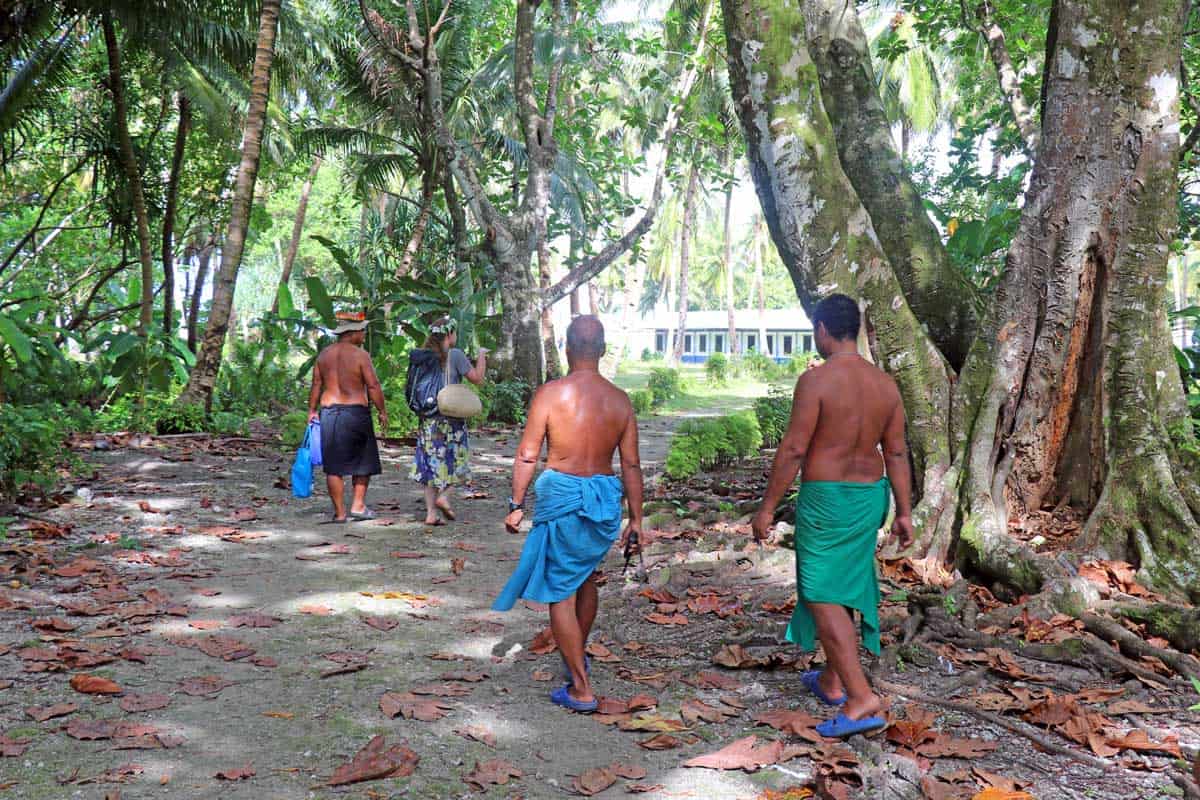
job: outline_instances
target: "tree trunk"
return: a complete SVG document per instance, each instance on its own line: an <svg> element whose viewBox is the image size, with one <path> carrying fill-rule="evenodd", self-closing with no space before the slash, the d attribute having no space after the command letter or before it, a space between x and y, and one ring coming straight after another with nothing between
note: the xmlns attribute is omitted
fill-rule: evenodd
<svg viewBox="0 0 1200 800"><path fill-rule="evenodd" d="M1200 500L1190 422L1174 365L1166 319L1168 244L1175 239L1182 1L1159 0L1123 8L1095 0L1058 3L1040 146L1018 233L1012 245L991 317L962 382L983 389L975 406L964 399L963 424L971 434L969 478L964 487L963 539L967 556L986 574L1010 578L1015 560L1007 534L1009 517L1068 503L1089 516L1077 546L1088 552L1135 563L1148 583L1200 593L1193 556L1200 539ZM1029 586L1053 574L1053 567L1025 559L1022 577ZM1122 43L1119 54L1110 46L1109 37Z"/></svg>
<svg viewBox="0 0 1200 800"><path fill-rule="evenodd" d="M189 301L189 309L187 317L187 347L193 354L197 352L198 329L198 319L203 292L208 276L211 259L215 248L215 240L211 235L198 251L197 258L197 270Z"/></svg>
<svg viewBox="0 0 1200 800"><path fill-rule="evenodd" d="M672 359L673 364L680 364L683 358L689 300L688 299L688 283L690 267L690 250L695 214L696 197L698 190L698 168L693 159L685 192L680 239L680 251L678 293L678 332Z"/></svg>
<svg viewBox="0 0 1200 800"><path fill-rule="evenodd" d="M276 33L281 0L263 0L255 58L252 71L250 99L243 130L242 157L235 184L230 222L222 249L221 263L214 289L212 305L197 360L184 390L179 399L180 404L203 404L206 408L211 405L212 393L219 370L234 299L234 293L245 244L266 121L266 113Z"/></svg>
<svg viewBox="0 0 1200 800"><path fill-rule="evenodd" d="M723 225L723 257L725 284L725 295L728 327L727 336L727 350L730 355L736 357L739 353L736 330L734 290L734 274L732 260L731 217L732 198L734 185L731 180L726 186Z"/></svg>
<svg viewBox="0 0 1200 800"><path fill-rule="evenodd" d="M141 303L138 330L140 336L147 336L152 323L154 295L154 275L149 226L141 177L141 169L132 145L128 124L128 112L120 51L111 15L107 12L102 15L102 25L107 53L109 82L114 104L114 120L117 131L121 163L128 183L138 245L139 260L142 269L141 282Z"/></svg>
<svg viewBox="0 0 1200 800"><path fill-rule="evenodd" d="M895 378L906 401L914 466L914 495L921 500L915 518L927 537L936 533L949 539L953 520L943 522L944 486L957 484L950 470L951 444L947 422L950 410L950 374L945 361L931 342L907 302L868 216L840 165L833 129L822 105L817 70L804 45L805 21L798 8L781 0L724 0L723 5L733 96L746 137L750 169L771 236L794 283L800 300L810 317L817 300L837 290L859 300L874 349L875 362L884 365Z"/></svg>
<svg viewBox="0 0 1200 800"><path fill-rule="evenodd" d="M1026 147L1026 151L1031 157L1037 152L1039 141L1039 132L1034 113L1026 101L1020 85L1020 81L1009 54L1004 33L994 18L994 10L991 0L985 0L976 7L976 14L979 24L979 32L987 41L989 53L998 77L1001 88Z"/></svg>
<svg viewBox="0 0 1200 800"><path fill-rule="evenodd" d="M169 335L174 335L176 327L174 318L175 306L174 233L177 210L177 202L187 138L191 121L190 102L181 91L178 95L178 121L172 161L166 193L162 235L162 260L164 276L163 291L163 331Z"/></svg>
<svg viewBox="0 0 1200 800"><path fill-rule="evenodd" d="M552 311L550 305L543 305L541 312L541 331L545 361L545 372L547 380L553 380L562 377L562 367L559 358L553 322ZM540 293L544 293L550 286L552 282L549 247L544 236L538 244L539 284Z"/></svg>
<svg viewBox="0 0 1200 800"><path fill-rule="evenodd" d="M288 247L282 260L279 287L284 287L289 285L302 234L307 208L312 187L322 163L322 158L318 155L314 160L307 177L301 188L292 231ZM279 290L273 299L271 309L271 314L278 314L279 308Z"/></svg>
<svg viewBox="0 0 1200 800"><path fill-rule="evenodd" d="M856 147L869 152L870 126L839 126L836 150L817 82L834 105L845 98L793 43L805 20L778 0L724 0L732 85L747 139L751 168L773 239L805 305L835 289L861 298L876 360L896 378L908 410L917 489L923 494L916 514L922 552L943 558L953 546L963 567L1028 593L1072 576L1060 560L1031 551L1009 534L1009 518L1068 503L1088 518L1074 549L1087 555L1131 560L1145 583L1200 599L1193 554L1200 543L1200 491L1192 426L1174 370L1166 319L1168 250L1175 236L1182 0L1162 0L1127 6L1095 0L1057 0L1049 34L1041 139L1021 221L993 300L956 381L921 329L891 266L907 257L890 239L873 235L882 214L868 202L864 209L841 168ZM809 36L821 40L821 10L813 0L807 16ZM890 169L885 156L873 167L882 173ZM829 59L834 67L855 61ZM855 168L872 169L864 157Z"/></svg>
<svg viewBox="0 0 1200 800"><path fill-rule="evenodd" d="M573 318L581 315L581 308L580 291L579 287L574 288L569 295L570 309L570 316Z"/></svg>
<svg viewBox="0 0 1200 800"><path fill-rule="evenodd" d="M413 261L422 244L432 212L434 193L435 177L432 167L426 167L422 173L422 196L418 214L415 224L403 251L401 259L396 271L396 277L402 277L408 275L411 271Z"/></svg>
<svg viewBox="0 0 1200 800"><path fill-rule="evenodd" d="M977 325L975 291L952 262L894 143L894 138L880 99L868 42L853 5L848 6L841 0L803 0L809 49L818 71L822 101L833 126L841 166L873 223L874 230L913 311L928 328L932 339L954 368L962 367Z"/></svg>

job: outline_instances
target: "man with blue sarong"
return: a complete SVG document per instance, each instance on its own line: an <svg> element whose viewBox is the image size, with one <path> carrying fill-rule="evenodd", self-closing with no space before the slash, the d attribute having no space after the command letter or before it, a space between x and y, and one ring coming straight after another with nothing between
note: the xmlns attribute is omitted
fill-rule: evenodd
<svg viewBox="0 0 1200 800"><path fill-rule="evenodd" d="M889 487L897 509L890 536L904 548L912 542L911 474L905 436L905 414L898 388L890 377L857 354L857 338L861 323L858 305L848 296L837 294L820 301L813 314L815 342L826 363L804 373L797 381L789 426L775 456L767 492L751 527L757 540L766 538L777 506L802 471L802 482L797 496L795 542L798 601L786 637L809 651L820 638L828 668L804 673L800 680L818 699L842 712L816 727L821 735L839 738L884 728L881 699L873 693L859 660L852 612L859 612L864 646L877 655L880 650L878 611L879 592L875 564L875 547L889 510Z"/></svg>
<svg viewBox="0 0 1200 800"><path fill-rule="evenodd" d="M550 605L550 625L566 666L568 682L550 695L555 704L587 714L597 709L584 650L599 605L595 571L620 535L622 547L631 535L641 536L643 487L638 448L637 419L627 395L599 374L599 362L605 351L603 325L592 315L575 318L567 330L568 376L542 386L534 395L515 462L506 528L514 534L523 520L526 497L544 442L548 443L545 470L534 485L536 498L532 528L527 537L518 566L492 607L507 612L520 598ZM628 498L629 524L621 534L622 497ZM622 478L614 476L611 462L619 449Z"/></svg>

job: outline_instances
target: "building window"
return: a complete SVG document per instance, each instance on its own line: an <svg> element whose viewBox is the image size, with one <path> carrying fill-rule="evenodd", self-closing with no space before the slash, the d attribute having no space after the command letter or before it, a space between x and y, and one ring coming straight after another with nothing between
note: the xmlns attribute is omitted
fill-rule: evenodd
<svg viewBox="0 0 1200 800"><path fill-rule="evenodd" d="M686 334L684 338L684 353L693 353L693 338L691 334Z"/></svg>
<svg viewBox="0 0 1200 800"><path fill-rule="evenodd" d="M699 347L698 352L702 354L707 353L708 341L708 334L699 334L698 339Z"/></svg>
<svg viewBox="0 0 1200 800"><path fill-rule="evenodd" d="M813 349L813 339L812 335L806 334L802 337L803 347L804 352L811 352Z"/></svg>
<svg viewBox="0 0 1200 800"><path fill-rule="evenodd" d="M657 331L655 335L655 351L659 353L664 353L666 350L666 331Z"/></svg>
<svg viewBox="0 0 1200 800"><path fill-rule="evenodd" d="M746 351L755 351L757 348L757 342L756 335L752 334L748 334L746 337Z"/></svg>
<svg viewBox="0 0 1200 800"><path fill-rule="evenodd" d="M774 334L767 334L766 341L767 351L771 356L775 355L776 351L775 340L776 338Z"/></svg>
<svg viewBox="0 0 1200 800"><path fill-rule="evenodd" d="M724 335L722 334L716 334L714 337L714 352L723 353L725 352Z"/></svg>
<svg viewBox="0 0 1200 800"><path fill-rule="evenodd" d="M793 335L783 335L783 355L791 355L793 351Z"/></svg>

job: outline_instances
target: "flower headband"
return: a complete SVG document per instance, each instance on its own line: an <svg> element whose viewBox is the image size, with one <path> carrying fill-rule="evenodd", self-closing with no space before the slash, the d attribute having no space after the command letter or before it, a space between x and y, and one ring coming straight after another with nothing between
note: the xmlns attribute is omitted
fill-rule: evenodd
<svg viewBox="0 0 1200 800"><path fill-rule="evenodd" d="M455 330L456 326L456 322L453 318L449 318L444 323L431 326L430 331L434 334L447 334Z"/></svg>

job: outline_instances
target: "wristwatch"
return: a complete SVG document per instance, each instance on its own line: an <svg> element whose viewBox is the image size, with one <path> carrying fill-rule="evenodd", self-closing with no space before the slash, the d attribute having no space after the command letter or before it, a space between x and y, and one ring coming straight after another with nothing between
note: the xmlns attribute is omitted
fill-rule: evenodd
<svg viewBox="0 0 1200 800"><path fill-rule="evenodd" d="M510 514L514 512L519 510L524 511L524 503L516 503L511 495L508 501L509 511Z"/></svg>

